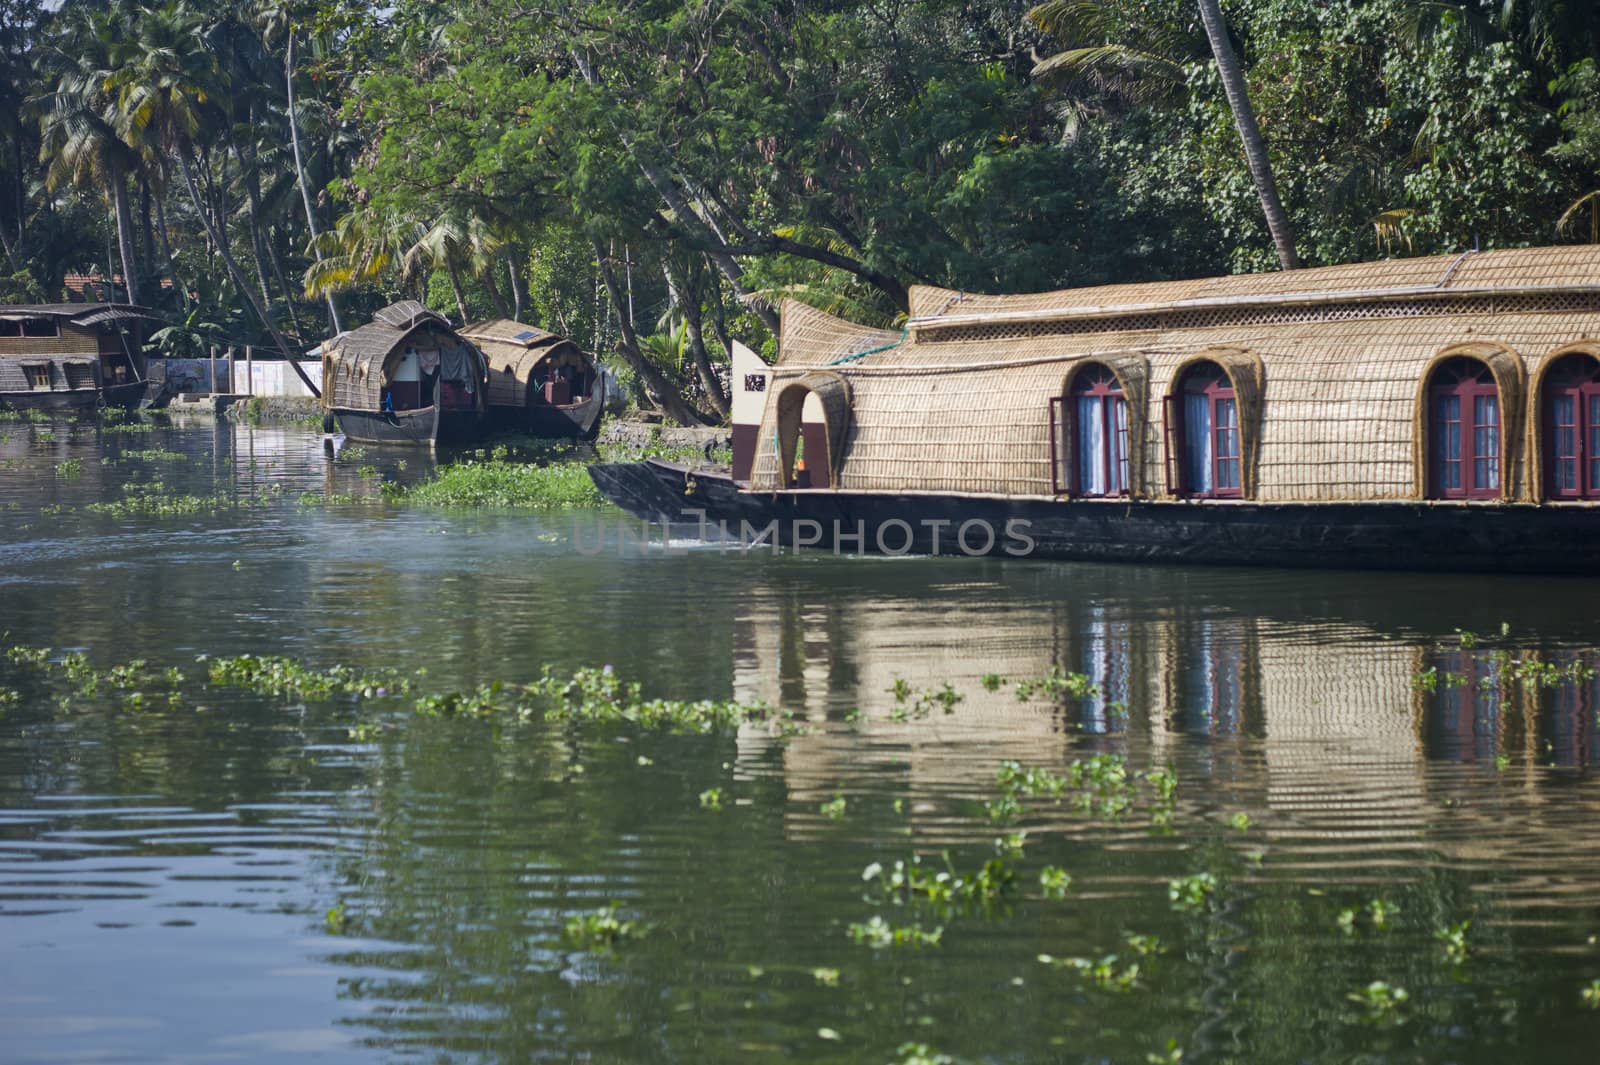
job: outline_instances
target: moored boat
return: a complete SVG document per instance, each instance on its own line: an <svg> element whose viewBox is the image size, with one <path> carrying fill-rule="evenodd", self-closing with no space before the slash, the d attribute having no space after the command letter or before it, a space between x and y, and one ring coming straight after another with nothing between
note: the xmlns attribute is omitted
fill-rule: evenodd
<svg viewBox="0 0 1600 1065"><path fill-rule="evenodd" d="M507 318L468 324L460 332L484 354L488 373L487 403L489 416L497 425L543 437L574 437L591 440L598 432L605 400L604 379L594 361L569 339Z"/></svg>
<svg viewBox="0 0 1600 1065"><path fill-rule="evenodd" d="M83 410L102 405L134 407L144 395L146 362L142 349L146 324L160 320L152 310L128 304L104 303L68 303L60 304L0 306L0 409Z"/></svg>
<svg viewBox="0 0 1600 1065"><path fill-rule="evenodd" d="M471 442L485 432L485 365L481 353L452 329L447 320L415 301L403 301L376 312L372 322L322 344L322 387L325 422L334 422L352 441L430 447L438 443Z"/></svg>
<svg viewBox="0 0 1600 1065"><path fill-rule="evenodd" d="M1600 248L1576 246L1477 253L1256 275L995 297L918 287L904 333L851 324L795 302L784 305L778 364L734 374L735 385L761 394L736 430L733 470L696 469L659 462L592 467L601 491L634 513L744 540L759 534L795 545L865 553L938 553L1137 561L1600 574Z"/></svg>

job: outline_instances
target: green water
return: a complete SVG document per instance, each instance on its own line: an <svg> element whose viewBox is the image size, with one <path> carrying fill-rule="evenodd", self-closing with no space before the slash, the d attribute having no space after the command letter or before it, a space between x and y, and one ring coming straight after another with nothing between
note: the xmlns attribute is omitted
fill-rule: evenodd
<svg viewBox="0 0 1600 1065"><path fill-rule="evenodd" d="M1533 655L1563 671L1600 643L1599 582L750 554L623 537L614 514L467 514L300 499L426 476L429 459L376 449L329 459L309 430L226 426L113 433L94 423L0 423L0 642L83 652L101 669L136 658L186 672L179 699L130 708L113 692L74 698L57 673L0 660L0 686L20 693L0 718L0 1061L278 1061L901 1062L919 1045L961 1062L1146 1062L1180 1049L1186 1062L1590 1062L1600 1029L1582 991L1600 977L1599 685L1585 674L1536 685L1510 675ZM298 701L206 684L202 656L251 654L425 672L424 691L533 680L544 667L611 666L656 697L765 699L806 725L684 735L629 725L419 716L408 699ZM1170 826L1153 825L1149 788L1121 815L1028 798L1015 822L990 815L1003 762L1067 770L1094 755L1123 757L1131 774L1170 766L1180 782ZM996 838L1025 829L1022 852L1001 858L1017 888L988 907L893 906L861 872L914 854L969 874L997 855ZM192 515L92 513L133 481L152 498L225 496L238 503ZM567 919L611 904L648 933L593 951L564 935ZM847 930L874 917L943 932L938 946L871 949ZM1015 682L1060 670L1088 674L1099 691L1017 698ZM1208 872L1217 888L1190 913L1172 906L1169 883ZM890 694L895 682L962 693L951 713ZM1348 998L1380 979L1406 996L1389 1010ZM1066 899L1046 898L1038 874L1051 865L1072 875ZM1435 934L1466 921L1468 954L1454 962ZM1455 629L1497 634L1510 635L1464 651ZM1038 957L1103 961L1107 978ZM1128 937L1156 937L1161 951L1140 957ZM1413 680L1430 667L1446 678L1431 692Z"/></svg>

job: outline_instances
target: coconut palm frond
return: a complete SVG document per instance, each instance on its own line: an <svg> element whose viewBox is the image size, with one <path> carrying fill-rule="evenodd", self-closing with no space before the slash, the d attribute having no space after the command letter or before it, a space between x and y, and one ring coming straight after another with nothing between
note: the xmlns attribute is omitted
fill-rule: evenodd
<svg viewBox="0 0 1600 1065"><path fill-rule="evenodd" d="M1132 97L1148 99L1168 93L1186 82L1185 72L1179 64L1155 54L1116 44L1104 44L1066 50L1041 60L1032 70L1034 78L1047 86L1060 89L1079 82L1087 82L1097 87L1121 92Z"/></svg>
<svg viewBox="0 0 1600 1065"><path fill-rule="evenodd" d="M1388 253L1397 242L1404 242L1408 253L1413 249L1410 235L1406 232L1405 224L1416 212L1414 208L1395 208L1380 213L1372 219L1380 252Z"/></svg>
<svg viewBox="0 0 1600 1065"><path fill-rule="evenodd" d="M1567 236L1574 235L1578 230L1578 219L1586 206L1589 211L1589 243L1600 243L1600 188L1585 194L1573 202L1557 220L1556 226L1557 232Z"/></svg>

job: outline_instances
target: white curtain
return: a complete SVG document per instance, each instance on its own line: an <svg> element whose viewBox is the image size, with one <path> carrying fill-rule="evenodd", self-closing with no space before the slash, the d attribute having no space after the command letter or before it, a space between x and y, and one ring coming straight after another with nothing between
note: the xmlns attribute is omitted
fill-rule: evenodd
<svg viewBox="0 0 1600 1065"><path fill-rule="evenodd" d="M1183 398L1184 459L1185 490L1195 493L1209 493L1215 490L1212 448L1213 441L1210 398L1203 394L1186 394Z"/></svg>
<svg viewBox="0 0 1600 1065"><path fill-rule="evenodd" d="M1112 483L1109 490L1114 494L1120 494L1128 490L1127 417L1127 404L1124 399L1117 398L1110 400L1113 420L1111 445L1115 461L1111 464L1112 472Z"/></svg>
<svg viewBox="0 0 1600 1065"><path fill-rule="evenodd" d="M1077 438L1075 447L1078 477L1078 490L1085 495L1105 495L1108 491L1105 474L1106 442L1100 397L1078 397L1076 413Z"/></svg>

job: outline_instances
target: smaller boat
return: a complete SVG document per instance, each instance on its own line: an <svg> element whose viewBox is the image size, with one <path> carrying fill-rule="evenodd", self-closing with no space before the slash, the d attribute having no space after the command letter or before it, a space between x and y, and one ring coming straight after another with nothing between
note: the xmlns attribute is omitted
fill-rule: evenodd
<svg viewBox="0 0 1600 1065"><path fill-rule="evenodd" d="M409 299L377 311L372 322L322 344L324 428L331 431L335 423L349 439L363 442L431 447L439 443L468 442L480 438L486 429L485 402L487 368L481 353L452 329L446 318Z"/></svg>
<svg viewBox="0 0 1600 1065"><path fill-rule="evenodd" d="M154 312L136 305L109 303L70 303L62 304L0 306L0 409L86 410L103 404L133 408L147 390L142 342L145 323L160 321Z"/></svg>
<svg viewBox="0 0 1600 1065"><path fill-rule="evenodd" d="M589 440L598 435L605 399L604 379L594 361L571 340L510 319L498 319L468 324L460 333L475 344L485 357L488 369L487 401L490 418L499 426L543 437L573 437Z"/></svg>

